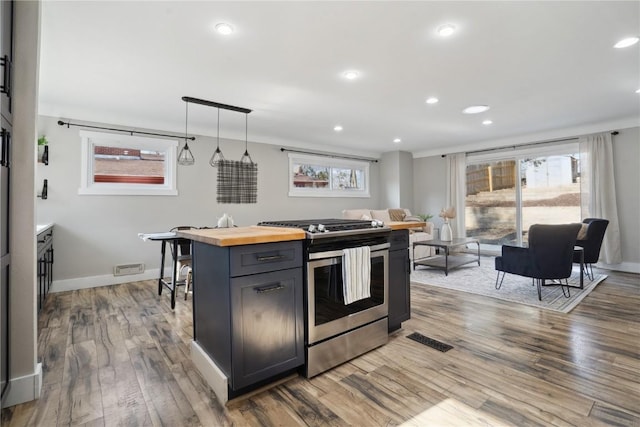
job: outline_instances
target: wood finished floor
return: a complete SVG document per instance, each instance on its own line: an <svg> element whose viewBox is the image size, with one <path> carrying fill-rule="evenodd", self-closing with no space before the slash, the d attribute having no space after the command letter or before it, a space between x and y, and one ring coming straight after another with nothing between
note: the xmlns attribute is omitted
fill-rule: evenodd
<svg viewBox="0 0 640 427"><path fill-rule="evenodd" d="M412 319L382 347L312 379L297 378L222 408L193 366L188 353L192 332L190 301L179 298L175 311L170 310L168 295L157 296L154 280L50 295L39 320L39 359L43 364L43 386L41 399L2 410L2 426L139 426L218 426L239 425L262 426L376 426L385 425L430 426L492 425L497 426L597 426L601 425L640 426L640 276L614 272L571 313L562 314L479 296L412 284ZM415 331L455 346L444 354L405 337Z"/></svg>

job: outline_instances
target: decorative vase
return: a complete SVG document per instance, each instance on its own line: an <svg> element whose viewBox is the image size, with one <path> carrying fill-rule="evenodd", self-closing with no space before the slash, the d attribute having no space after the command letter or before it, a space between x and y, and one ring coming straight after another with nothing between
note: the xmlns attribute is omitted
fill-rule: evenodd
<svg viewBox="0 0 640 427"><path fill-rule="evenodd" d="M218 219L218 220L217 224L218 228L229 228L234 226L234 222L233 218L226 213L224 213L222 217Z"/></svg>
<svg viewBox="0 0 640 427"><path fill-rule="evenodd" d="M444 223L441 228L440 236L440 240L445 241L450 241L453 239L452 230L450 225L448 221L448 219L445 219Z"/></svg>

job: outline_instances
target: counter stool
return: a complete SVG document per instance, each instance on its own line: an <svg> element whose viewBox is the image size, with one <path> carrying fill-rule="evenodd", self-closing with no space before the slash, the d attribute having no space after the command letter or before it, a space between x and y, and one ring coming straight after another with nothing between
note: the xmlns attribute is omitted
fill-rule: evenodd
<svg viewBox="0 0 640 427"><path fill-rule="evenodd" d="M161 295L163 286L168 288L171 293L171 309L175 308L176 287L185 285L185 300L186 298L186 293L191 286L192 282L192 276L191 265L192 261L191 252L191 240L177 237L167 239L163 239L162 244L160 273L160 277L158 283L158 294ZM167 241L169 241L172 260L172 267L171 278L168 280L163 277L166 248ZM171 229L172 232L183 230L197 229L197 227L189 226L179 226Z"/></svg>

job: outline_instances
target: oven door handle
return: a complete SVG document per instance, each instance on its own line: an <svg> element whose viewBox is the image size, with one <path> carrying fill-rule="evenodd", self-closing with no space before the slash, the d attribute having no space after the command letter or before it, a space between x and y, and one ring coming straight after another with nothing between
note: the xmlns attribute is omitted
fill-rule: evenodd
<svg viewBox="0 0 640 427"><path fill-rule="evenodd" d="M341 257L343 254L343 250L337 250L335 251L320 252L314 253L310 253L308 259L310 260L314 260L328 258ZM370 246L370 251L371 253L382 250L389 249L391 244L385 242L384 244L374 245Z"/></svg>

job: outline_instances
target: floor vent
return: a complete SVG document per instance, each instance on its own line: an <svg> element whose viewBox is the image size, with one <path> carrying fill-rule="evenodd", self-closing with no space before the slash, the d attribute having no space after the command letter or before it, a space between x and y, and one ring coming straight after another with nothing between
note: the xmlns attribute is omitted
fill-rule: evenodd
<svg viewBox="0 0 640 427"><path fill-rule="evenodd" d="M113 271L114 276L122 276L126 275L139 274L145 272L145 267L143 263L138 263L134 264L128 264L118 265L114 266Z"/></svg>
<svg viewBox="0 0 640 427"><path fill-rule="evenodd" d="M449 345L428 337L416 332L414 332L406 337L415 341L428 346L442 352L446 352L454 347Z"/></svg>

